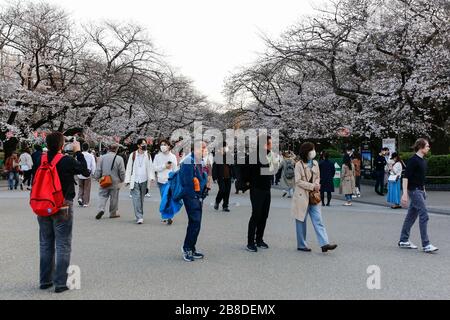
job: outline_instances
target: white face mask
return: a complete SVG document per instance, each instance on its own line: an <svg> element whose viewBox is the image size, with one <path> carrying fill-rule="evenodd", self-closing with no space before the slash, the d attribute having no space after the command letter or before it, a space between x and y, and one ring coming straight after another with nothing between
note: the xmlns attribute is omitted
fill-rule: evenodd
<svg viewBox="0 0 450 320"><path fill-rule="evenodd" d="M315 152L317 151L313 150L309 152L308 157L309 160L314 160L312 159L316 158L317 153Z"/></svg>
<svg viewBox="0 0 450 320"><path fill-rule="evenodd" d="M169 148L167 147L169 146L164 145L160 147L160 149L163 153L167 152Z"/></svg>

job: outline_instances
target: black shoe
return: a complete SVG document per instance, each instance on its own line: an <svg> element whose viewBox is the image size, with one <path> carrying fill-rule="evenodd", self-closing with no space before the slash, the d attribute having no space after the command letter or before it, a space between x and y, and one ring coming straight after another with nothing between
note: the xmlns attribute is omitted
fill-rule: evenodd
<svg viewBox="0 0 450 320"><path fill-rule="evenodd" d="M326 206L329 207L330 207L330 203L327 203Z"/></svg>
<svg viewBox="0 0 450 320"><path fill-rule="evenodd" d="M329 244L326 245L322 247L322 252L324 252L325 254L325 252L334 250L338 247L337 246L336 244L331 245Z"/></svg>
<svg viewBox="0 0 450 320"><path fill-rule="evenodd" d="M168 219L167 221L167 225L172 225L173 224L173 220L172 219Z"/></svg>
<svg viewBox="0 0 450 320"><path fill-rule="evenodd" d="M216 203L214 206L214 209L217 210L219 209L219 204Z"/></svg>
<svg viewBox="0 0 450 320"><path fill-rule="evenodd" d="M79 206L83 206L83 202L82 199L78 199L78 202Z"/></svg>
<svg viewBox="0 0 450 320"><path fill-rule="evenodd" d="M203 254L199 252L195 251L192 253L192 257L195 259L202 259L204 258L204 254Z"/></svg>
<svg viewBox="0 0 450 320"><path fill-rule="evenodd" d="M60 293L70 290L67 286L63 286L65 287L59 287L55 288L55 293Z"/></svg>
<svg viewBox="0 0 450 320"><path fill-rule="evenodd" d="M96 216L95 218L98 220L100 220L104 214L104 211L100 211Z"/></svg>
<svg viewBox="0 0 450 320"><path fill-rule="evenodd" d="M250 252L256 252L258 251L256 245L254 244L249 244L248 246L247 244L246 250Z"/></svg>
<svg viewBox="0 0 450 320"><path fill-rule="evenodd" d="M226 208L223 208L223 212L230 212L229 208L228 207L224 207Z"/></svg>
<svg viewBox="0 0 450 320"><path fill-rule="evenodd" d="M53 283L49 283L51 284L46 284L40 285L40 290L45 290L51 288L53 285Z"/></svg>
<svg viewBox="0 0 450 320"><path fill-rule="evenodd" d="M299 251L310 252L312 251L310 248L306 247L304 248L300 248L296 249Z"/></svg>
<svg viewBox="0 0 450 320"><path fill-rule="evenodd" d="M263 241L257 243L257 247L261 248L262 249L269 249L269 246Z"/></svg>

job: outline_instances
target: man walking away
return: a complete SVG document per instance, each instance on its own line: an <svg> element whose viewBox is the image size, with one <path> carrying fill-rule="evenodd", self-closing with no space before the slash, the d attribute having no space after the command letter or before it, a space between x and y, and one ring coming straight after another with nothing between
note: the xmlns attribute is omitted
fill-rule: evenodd
<svg viewBox="0 0 450 320"><path fill-rule="evenodd" d="M155 174L151 157L147 150L147 143L145 139L138 139L137 144L138 150L130 154L127 164L125 179L125 184L130 187L134 210L137 224L143 224L144 220L143 217L144 213L143 208L146 193L149 188L151 183L155 178Z"/></svg>
<svg viewBox="0 0 450 320"><path fill-rule="evenodd" d="M38 216L40 247L40 289L43 290L50 288L55 284L55 292L60 293L69 289L66 284L68 276L67 271L70 264L73 218L73 200L75 197L75 183L74 176L80 174L88 178L90 174L84 157L80 150L79 142L74 141L72 145L75 158L68 156L63 156L56 165L56 169L59 177L65 201L66 208L51 216L45 217ZM47 155L49 163L63 150L65 139L62 133L58 132L50 133L46 138L46 142L48 149ZM41 163L40 158L35 164L37 170Z"/></svg>
<svg viewBox="0 0 450 320"><path fill-rule="evenodd" d="M375 179L376 177L375 191L378 195L383 196L384 194L384 182L385 168L387 164L385 156L389 150L388 148L383 148L382 150L377 156L375 160Z"/></svg>
<svg viewBox="0 0 450 320"><path fill-rule="evenodd" d="M91 176L85 177L82 175L78 175L79 190L78 197L78 202L79 206L88 207L90 202L91 184L92 181ZM86 161L88 169L93 175L96 170L96 160L94 156L89 152L89 143L83 143L82 148L83 152L82 153Z"/></svg>
<svg viewBox="0 0 450 320"><path fill-rule="evenodd" d="M229 151L229 147L227 145L225 141L219 151L218 149L217 159L221 159L221 163L217 163L217 161L214 161L212 169L212 176L213 180L218 182L219 190L215 202L214 209L218 211L220 203L223 201L222 208L223 212L230 212L229 207L229 199L231 190L232 170L231 165L226 163L226 156Z"/></svg>
<svg viewBox="0 0 450 320"><path fill-rule="evenodd" d="M101 156L94 176L97 180L104 176L110 176L112 181L111 186L105 188L99 187L99 210L96 216L97 220L101 219L105 212L106 204L109 198L110 202L109 209L110 218L119 218L118 209L118 200L120 188L125 179L125 167L123 158L117 155L117 153L119 146L116 144L111 144L107 153Z"/></svg>
<svg viewBox="0 0 450 320"><path fill-rule="evenodd" d="M264 141L264 148L266 155L266 159L265 164L262 163L258 151L258 159L257 164L250 164L246 172L246 181L250 188L250 198L252 206L252 212L248 227L248 239L247 250L251 252L257 252L257 247L264 249L268 249L269 247L263 240L266 223L269 213L271 201L271 181L274 173L278 172L280 161L278 156L272 152L272 140L270 136L262 135L258 137L259 141ZM264 170L268 170L270 172L261 172Z"/></svg>
<svg viewBox="0 0 450 320"><path fill-rule="evenodd" d="M402 206L406 207L409 199L410 201L409 209L402 228L400 241L397 245L401 248L412 249L418 249L413 243L409 241L410 231L418 216L423 251L427 253L433 253L439 249L431 244L428 237L427 226L429 218L426 206L426 200L425 181L427 169L427 163L424 158L430 150L429 142L425 139L422 138L417 140L414 146L414 149L416 153L407 163L405 174L405 178L403 180L403 195L401 200Z"/></svg>

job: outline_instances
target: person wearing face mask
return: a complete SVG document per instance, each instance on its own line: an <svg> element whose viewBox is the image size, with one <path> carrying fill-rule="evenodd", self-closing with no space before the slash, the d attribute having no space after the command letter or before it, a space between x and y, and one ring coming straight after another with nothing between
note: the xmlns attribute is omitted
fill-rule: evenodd
<svg viewBox="0 0 450 320"><path fill-rule="evenodd" d="M261 159L258 151L258 159L256 164L249 164L243 171L245 184L250 188L250 198L252 206L252 213L249 221L248 230L248 242L246 250L250 252L257 252L258 248L263 249L269 249L268 245L264 240L264 233L270 209L271 199L271 179L278 170L280 165L280 159L279 155L272 152L272 137L263 134L258 137L258 148L263 142L263 147L266 154L266 159Z"/></svg>
<svg viewBox="0 0 450 320"><path fill-rule="evenodd" d="M215 202L214 209L218 211L220 203L221 203L223 199L222 212L230 212L229 207L229 199L231 190L232 170L231 165L226 163L226 156L230 149L224 141L222 148L218 152L215 158L212 168L212 180L218 182L219 190Z"/></svg>
<svg viewBox="0 0 450 320"><path fill-rule="evenodd" d="M147 150L147 145L146 140L141 138L137 142L138 150L130 154L127 164L125 179L125 184L130 187L135 215L137 224L141 224L144 222L143 215L143 207L145 196L151 185L151 182L155 180L155 174L151 157Z"/></svg>
<svg viewBox="0 0 450 320"><path fill-rule="evenodd" d="M338 245L329 243L327 232L323 224L321 214L320 203L311 202L310 197L310 192L319 192L321 188L320 181L320 171L318 163L314 159L316 155L315 147L313 143L307 142L301 145L299 152L300 161L297 162L295 169L295 188L294 197L292 203L291 212L296 221L297 243L297 247L299 251L309 252L312 250L307 246L306 239L306 225L308 214L310 217L323 253L336 249Z"/></svg>
<svg viewBox="0 0 450 320"><path fill-rule="evenodd" d="M160 152L155 156L153 165L156 173L156 178L157 184L159 188L161 197L162 197L165 189L168 185L169 173L174 172L178 170L178 164L176 156L171 152L171 143L167 140L162 140L160 143ZM161 222L170 225L173 223L173 216L165 216L161 213Z"/></svg>

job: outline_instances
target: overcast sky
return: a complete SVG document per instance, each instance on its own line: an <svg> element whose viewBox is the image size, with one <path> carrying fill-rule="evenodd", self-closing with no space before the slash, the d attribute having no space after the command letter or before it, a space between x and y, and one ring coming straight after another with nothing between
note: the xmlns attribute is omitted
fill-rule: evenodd
<svg viewBox="0 0 450 320"><path fill-rule="evenodd" d="M212 101L225 102L222 93L224 80L236 68L254 60L258 51L263 52L264 46L259 36L262 32L275 37L288 27L299 20L301 16L311 13L313 4L319 2L310 0L74 0L47 0L65 8L79 21L106 19L113 19L123 21L131 20L147 27L150 35L159 49L167 56L170 63L186 76L194 80L198 90L209 97Z"/></svg>

